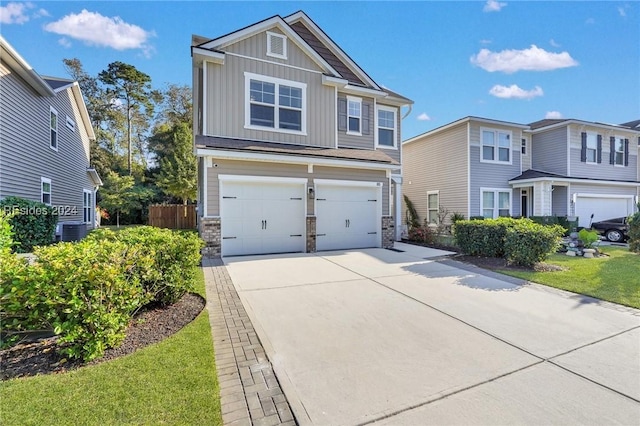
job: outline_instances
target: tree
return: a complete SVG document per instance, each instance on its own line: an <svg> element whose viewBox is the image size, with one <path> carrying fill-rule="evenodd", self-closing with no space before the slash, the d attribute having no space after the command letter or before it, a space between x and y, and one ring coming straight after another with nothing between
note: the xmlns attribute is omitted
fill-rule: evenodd
<svg viewBox="0 0 640 426"><path fill-rule="evenodd" d="M129 213L133 210L140 210L144 201L152 195L152 191L141 186L136 186L134 178L132 175L122 176L113 171L109 171L104 179L104 185L100 191L101 196L100 207L106 210L111 214L116 213L116 223L119 228L120 224L120 215Z"/></svg>
<svg viewBox="0 0 640 426"><path fill-rule="evenodd" d="M107 86L106 92L107 98L113 110L122 110L125 116L128 166L130 176L133 172L133 145L134 131L137 138L137 147L143 159L145 154L141 137L149 128L149 121L153 114L154 109L150 84L151 78L131 65L118 61L109 64L107 70L100 72L97 78Z"/></svg>
<svg viewBox="0 0 640 426"><path fill-rule="evenodd" d="M163 138L167 146L171 147L160 161L160 169L156 183L166 194L181 199L185 206L188 201L196 198L197 188L197 159L193 152L192 135L189 125L185 123L180 123L172 126L169 130L165 132Z"/></svg>

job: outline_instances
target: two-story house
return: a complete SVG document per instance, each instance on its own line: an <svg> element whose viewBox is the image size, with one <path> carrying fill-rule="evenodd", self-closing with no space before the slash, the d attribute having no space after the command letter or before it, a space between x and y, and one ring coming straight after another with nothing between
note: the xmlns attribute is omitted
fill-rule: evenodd
<svg viewBox="0 0 640 426"><path fill-rule="evenodd" d="M207 244L205 255L218 256L392 246L400 218L401 152L401 129L402 107L411 105L411 101L379 85L302 11L283 18L275 16L214 39L194 36L192 46L194 118L194 138L199 170L199 229Z"/></svg>
<svg viewBox="0 0 640 426"><path fill-rule="evenodd" d="M416 205L419 215L432 223L437 221L439 207L462 214L467 218L477 216L493 218L500 216L578 216L580 226L588 227L594 221L629 215L634 212L640 191L639 141L640 131L624 126L595 123L571 119L542 120L527 125L476 117L466 117L405 141L403 145L404 193Z"/></svg>
<svg viewBox="0 0 640 426"><path fill-rule="evenodd" d="M59 223L74 222L89 229L94 228L96 191L102 183L97 173L90 165L90 140L96 139L78 83L70 80L39 75L4 38L0 36L0 199L11 195L52 205L59 216Z"/></svg>

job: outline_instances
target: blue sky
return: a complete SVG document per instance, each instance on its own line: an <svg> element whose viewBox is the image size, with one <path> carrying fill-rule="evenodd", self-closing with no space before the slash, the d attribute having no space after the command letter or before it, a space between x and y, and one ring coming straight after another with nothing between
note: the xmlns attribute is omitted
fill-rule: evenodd
<svg viewBox="0 0 640 426"><path fill-rule="evenodd" d="M484 0L453 2L424 1L406 2L280 2L142 1L138 2L62 1L0 2L0 32L39 74L66 77L61 59L78 57L89 73L95 75L116 60L130 63L151 76L154 86L161 87L166 83L191 84L190 40L192 33L214 38L277 14L284 16L302 9L377 82L414 100L412 113L403 122L403 139L408 138L468 115L525 123L548 117L573 118L610 123L620 123L640 118L640 3L633 1L557 1L553 2Z"/></svg>

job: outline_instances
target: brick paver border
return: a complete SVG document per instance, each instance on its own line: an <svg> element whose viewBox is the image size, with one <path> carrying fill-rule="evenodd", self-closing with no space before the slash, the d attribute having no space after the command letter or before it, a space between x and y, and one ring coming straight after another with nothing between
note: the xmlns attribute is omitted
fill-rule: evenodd
<svg viewBox="0 0 640 426"><path fill-rule="evenodd" d="M261 426L282 425L296 425L290 406L275 375L271 364L236 291L225 267L221 259L204 258L202 262L204 272L207 301L206 306L208 310L212 331L220 390L222 417L224 425L257 425Z"/></svg>

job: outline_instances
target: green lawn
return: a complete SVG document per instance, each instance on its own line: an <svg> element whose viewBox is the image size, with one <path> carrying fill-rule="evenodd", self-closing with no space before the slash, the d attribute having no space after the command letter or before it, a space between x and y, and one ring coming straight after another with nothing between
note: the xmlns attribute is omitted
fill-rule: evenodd
<svg viewBox="0 0 640 426"><path fill-rule="evenodd" d="M530 272L506 270L500 270L499 272L527 280L616 303L633 307L640 308L640 255L635 254L624 248L612 247L601 247L601 251L609 255L609 257L590 259L579 257L570 257L563 254L553 254L546 263L558 265L568 269L564 271L544 272Z"/></svg>
<svg viewBox="0 0 640 426"><path fill-rule="evenodd" d="M220 399L208 315L205 309L194 321L172 337L122 358L62 374L15 379L0 383L0 424L11 425L61 425L184 424L222 425ZM204 296L204 277L200 268L198 293Z"/></svg>

